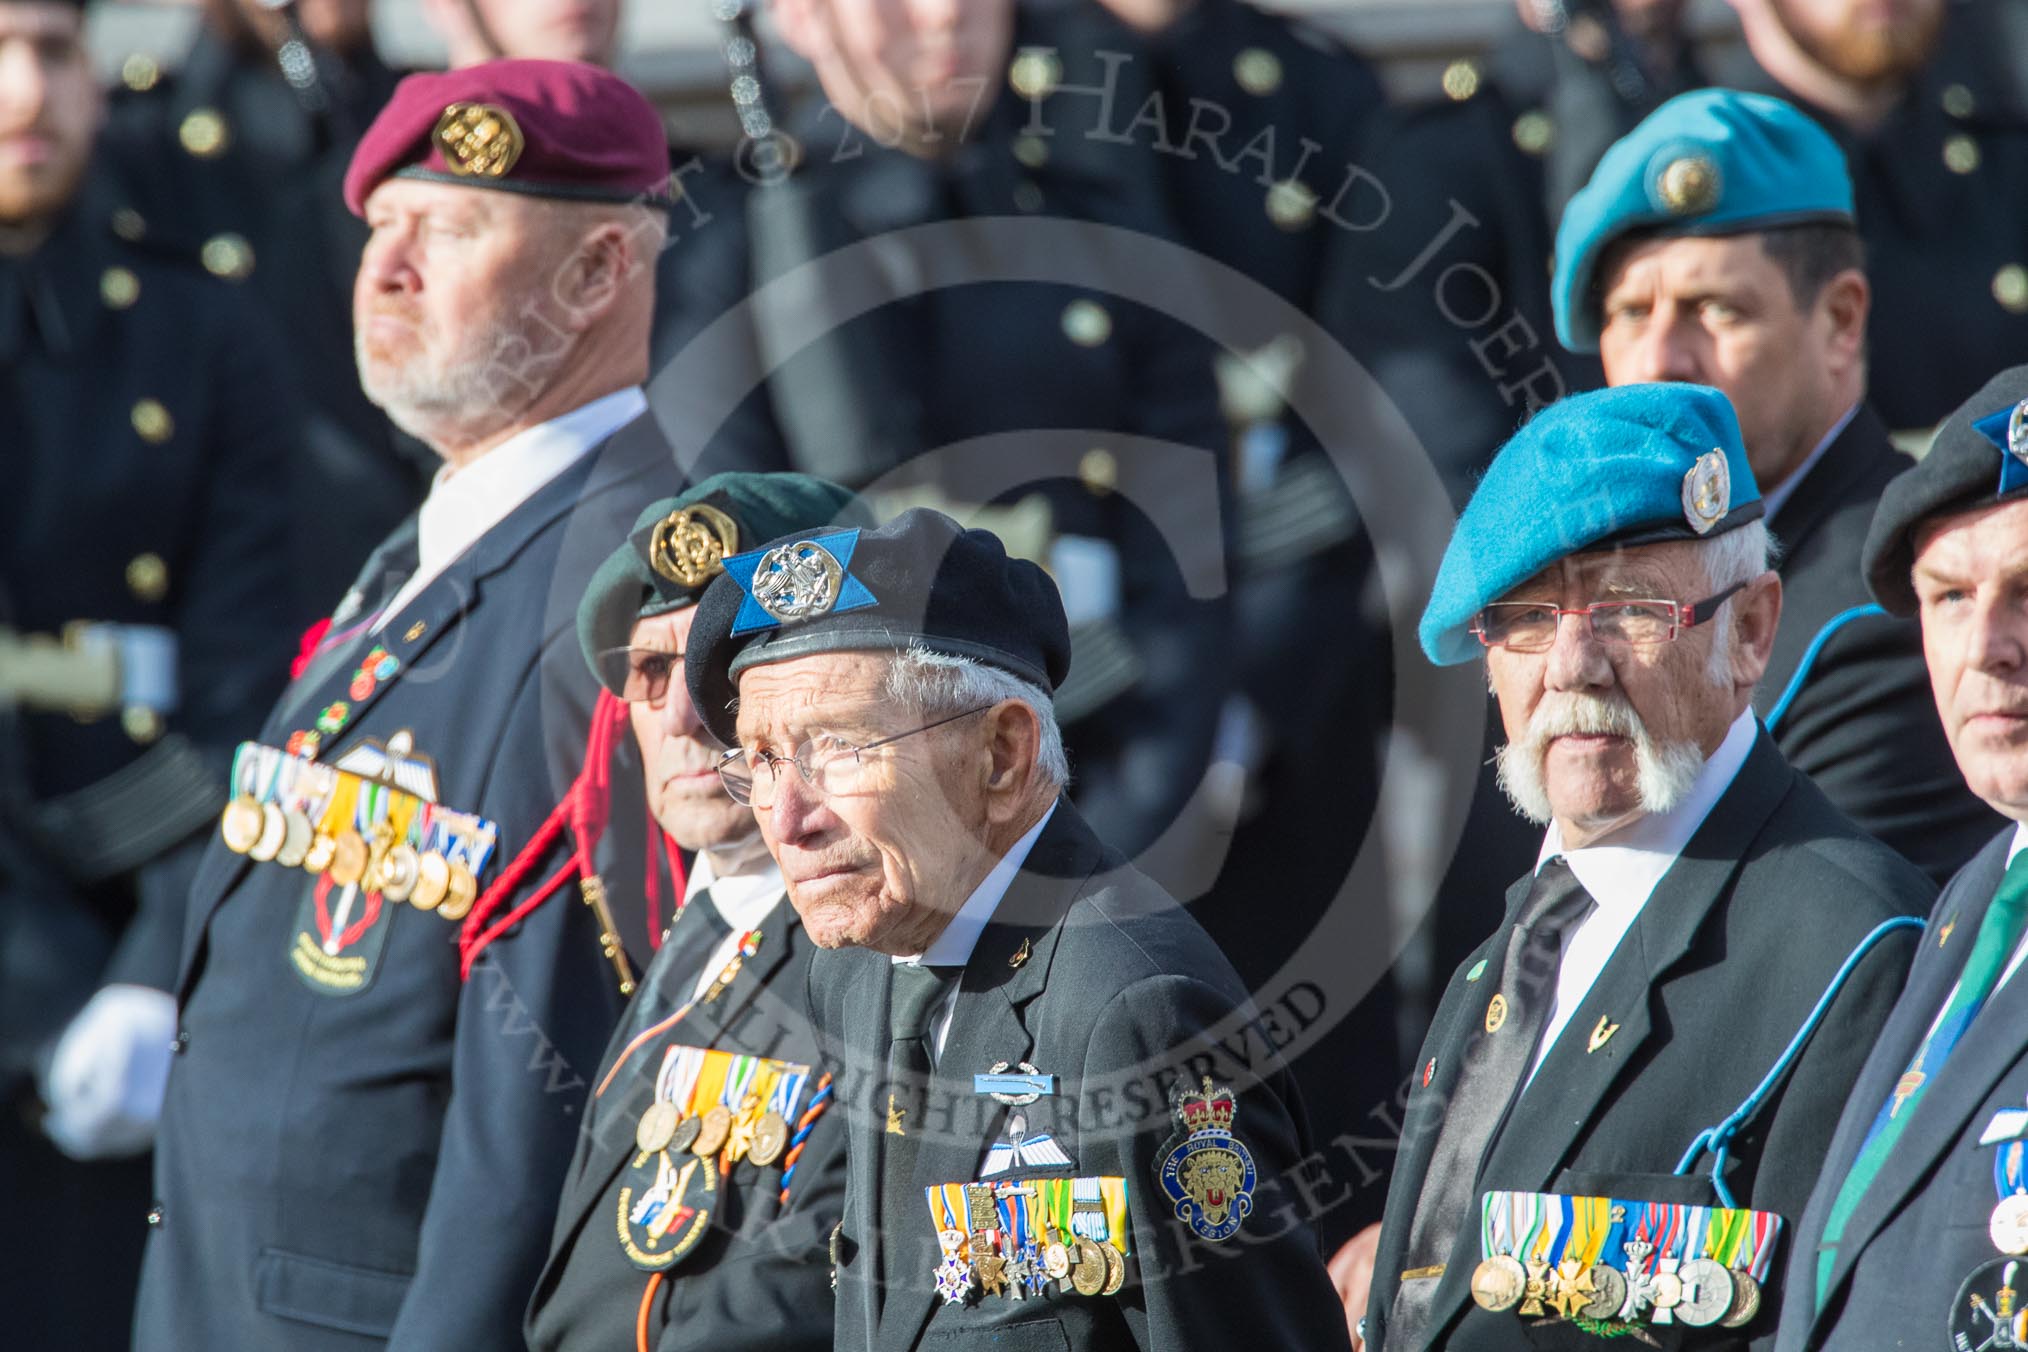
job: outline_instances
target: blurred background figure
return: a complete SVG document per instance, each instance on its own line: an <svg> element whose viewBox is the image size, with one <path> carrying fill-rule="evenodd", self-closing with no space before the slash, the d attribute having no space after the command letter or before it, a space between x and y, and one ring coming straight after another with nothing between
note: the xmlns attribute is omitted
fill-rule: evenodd
<svg viewBox="0 0 2028 1352"><path fill-rule="evenodd" d="M1779 94L1804 107L1836 135L1847 153L1856 191L1856 213L1876 291L1869 333L1872 399L1891 429L1928 431L2000 366L2028 352L2028 215L1997 206L2028 194L2028 6L2010 0L1730 0L1739 16L1750 61L1743 70L1722 72L1723 82Z"/></svg>
<svg viewBox="0 0 2028 1352"><path fill-rule="evenodd" d="M84 6L71 0L0 0L0 440L8 485L0 497L0 1209L20 1237L0 1278L10 1347L125 1348L148 1196L146 1159L176 1031L171 984L194 851L220 808L228 760L252 713L281 688L291 648L284 514L272 497L294 445L294 429L274 398L273 333L235 289L147 233L108 182L93 148L105 108L83 42Z"/></svg>
<svg viewBox="0 0 2028 1352"><path fill-rule="evenodd" d="M106 145L147 232L195 253L209 271L248 290L286 323L286 341L276 346L291 407L301 410L303 437L285 470L292 614L299 628L328 613L370 550L422 497L431 459L414 440L402 437L360 391L353 360L349 289L365 239L365 229L343 208L339 185L353 146L392 89L397 76L375 53L367 0L300 0L271 7L260 0L204 0L198 37L171 73L145 57L128 60L110 110Z"/></svg>
<svg viewBox="0 0 2028 1352"><path fill-rule="evenodd" d="M502 58L536 58L585 62L612 67L617 54L623 0L420 0L431 26L444 38L448 66L459 67Z"/></svg>

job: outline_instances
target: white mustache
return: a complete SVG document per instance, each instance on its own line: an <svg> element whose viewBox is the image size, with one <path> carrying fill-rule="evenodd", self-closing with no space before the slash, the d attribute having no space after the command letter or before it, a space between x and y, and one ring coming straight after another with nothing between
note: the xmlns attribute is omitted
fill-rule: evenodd
<svg viewBox="0 0 2028 1352"><path fill-rule="evenodd" d="M1622 695L1604 696L1587 693L1573 693L1538 705L1529 722L1526 739L1531 750L1539 750L1555 737L1577 735L1608 735L1639 739L1646 737L1645 726L1629 702Z"/></svg>

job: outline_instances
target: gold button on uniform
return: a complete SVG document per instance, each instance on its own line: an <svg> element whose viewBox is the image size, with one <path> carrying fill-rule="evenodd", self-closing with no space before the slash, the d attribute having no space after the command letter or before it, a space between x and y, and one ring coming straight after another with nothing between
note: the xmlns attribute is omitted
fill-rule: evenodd
<svg viewBox="0 0 2028 1352"><path fill-rule="evenodd" d="M1080 482L1090 492L1096 495L1110 493L1117 486L1119 474L1117 459L1111 451L1101 446L1088 451L1080 458L1078 470Z"/></svg>
<svg viewBox="0 0 2028 1352"><path fill-rule="evenodd" d="M250 276L254 268L254 255L251 246L243 236L230 232L214 235L205 242L200 252L201 261L206 270L222 279L238 281Z"/></svg>
<svg viewBox="0 0 2028 1352"><path fill-rule="evenodd" d="M173 420L164 406L154 398L143 398L135 403L131 412L131 422L136 432L146 441L152 444L160 444L168 440L174 429Z"/></svg>
<svg viewBox="0 0 2028 1352"><path fill-rule="evenodd" d="M1941 104L1945 112L1953 118L1962 119L1970 117L1976 112L1976 100L1971 90L1962 83L1952 83L1945 87L1941 95Z"/></svg>
<svg viewBox="0 0 2028 1352"><path fill-rule="evenodd" d="M1024 98L1035 101L1045 98L1060 86L1062 78L1061 62L1053 52L1039 49L1031 49L1020 52L1009 66L1009 82L1014 91Z"/></svg>
<svg viewBox="0 0 2028 1352"><path fill-rule="evenodd" d="M416 621L406 631L404 636L406 641L413 642L423 635L426 630L426 624L421 621Z"/></svg>
<svg viewBox="0 0 2028 1352"><path fill-rule="evenodd" d="M185 116L178 129L179 141L188 153L199 158L212 158L224 151L229 141L229 129L225 118L216 110L208 107L195 109Z"/></svg>
<svg viewBox="0 0 2028 1352"><path fill-rule="evenodd" d="M1970 135L1958 134L1945 139L1943 150L1944 163L1952 172L1962 175L1970 174L1978 168L1981 161L1981 153L1977 143Z"/></svg>
<svg viewBox="0 0 2028 1352"><path fill-rule="evenodd" d="M1013 150L1016 159L1026 167L1032 170L1040 169L1048 160L1048 144L1037 136L1024 134L1015 139Z"/></svg>
<svg viewBox="0 0 2028 1352"><path fill-rule="evenodd" d="M1314 219L1318 198L1316 193L1299 180L1285 180L1274 185L1266 194L1266 211L1272 222L1281 229L1292 231L1303 229Z"/></svg>
<svg viewBox="0 0 2028 1352"><path fill-rule="evenodd" d="M1235 59L1233 70L1236 81L1246 93L1257 96L1265 96L1273 93L1280 87L1283 77L1282 63L1272 52L1262 48L1253 47L1242 50Z"/></svg>
<svg viewBox="0 0 2028 1352"><path fill-rule="evenodd" d="M146 236L146 221L139 212L130 207L120 207L113 211L110 218L112 231L120 238L132 242L138 242Z"/></svg>
<svg viewBox="0 0 2028 1352"><path fill-rule="evenodd" d="M163 719L155 710L134 705L124 710L122 716L122 727L131 740L140 744L149 744L158 739L163 731Z"/></svg>
<svg viewBox="0 0 2028 1352"><path fill-rule="evenodd" d="M1460 59L1449 64L1443 72L1441 82L1444 95L1455 101L1464 101L1473 97L1478 91L1481 79L1477 65L1470 60Z"/></svg>
<svg viewBox="0 0 2028 1352"><path fill-rule="evenodd" d="M1992 290L1995 299L2004 309L2014 314L2028 314L2028 268L2018 263L2010 263L2000 268L1993 279Z"/></svg>
<svg viewBox="0 0 2028 1352"><path fill-rule="evenodd" d="M151 55L136 52L127 56L122 63L121 78L126 87L136 92L145 92L151 89L159 82L161 68Z"/></svg>
<svg viewBox="0 0 2028 1352"><path fill-rule="evenodd" d="M140 291L140 281L133 271L123 266L113 266L103 270L100 281L100 295L103 302L109 309L121 310L130 307L137 301Z"/></svg>
<svg viewBox="0 0 2028 1352"><path fill-rule="evenodd" d="M131 593L139 600L152 605L164 599L168 588L168 569L162 558L153 552L145 552L131 559L125 570L125 579Z"/></svg>
<svg viewBox="0 0 2028 1352"><path fill-rule="evenodd" d="M1064 333L1078 346L1095 347L1107 341L1112 331L1112 320L1106 309L1096 302L1086 299L1079 299L1066 306L1061 321Z"/></svg>
<svg viewBox="0 0 2028 1352"><path fill-rule="evenodd" d="M1548 151L1554 141L1554 122L1548 114L1538 109L1526 112L1519 116L1512 125L1511 134L1515 145L1525 153L1539 157Z"/></svg>

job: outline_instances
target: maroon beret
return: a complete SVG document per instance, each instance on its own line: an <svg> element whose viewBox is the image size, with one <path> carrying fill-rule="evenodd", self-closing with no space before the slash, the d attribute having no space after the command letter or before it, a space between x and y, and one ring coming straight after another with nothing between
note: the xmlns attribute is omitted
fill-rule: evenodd
<svg viewBox="0 0 2028 1352"><path fill-rule="evenodd" d="M668 203L669 150L659 114L643 95L608 70L582 63L519 59L494 61L450 71L414 74L404 78L357 146L344 180L344 202L354 214L363 216L365 199L389 175L581 201Z"/></svg>

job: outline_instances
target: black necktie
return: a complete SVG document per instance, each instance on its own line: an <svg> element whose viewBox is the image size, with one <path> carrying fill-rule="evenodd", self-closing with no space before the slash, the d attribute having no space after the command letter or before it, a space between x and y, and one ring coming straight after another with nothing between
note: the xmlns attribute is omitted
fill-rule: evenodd
<svg viewBox="0 0 2028 1352"><path fill-rule="evenodd" d="M938 969L910 963L893 964L889 1004L886 1119L881 1168L881 1228L886 1283L906 1282L908 1277L894 1267L894 1260L915 1253L920 1246L913 1242L923 1231L908 1204L909 1194L922 1195L913 1185L914 1166L926 1125L924 1111L933 1069L929 1040L931 1027L957 969ZM897 1302L904 1318L916 1312L910 1300Z"/></svg>
<svg viewBox="0 0 2028 1352"><path fill-rule="evenodd" d="M1411 1221L1403 1281L1388 1316L1386 1335L1390 1348L1416 1348L1427 1335L1434 1293L1460 1230L1471 1218L1481 1165L1498 1126L1524 1080L1555 1002L1556 980L1565 936L1589 911L1593 901L1560 855L1537 872L1508 943L1497 989L1489 999L1486 1014L1466 1043L1464 1058Z"/></svg>
<svg viewBox="0 0 2028 1352"><path fill-rule="evenodd" d="M733 931L720 912L706 886L690 898L671 925L650 965L650 979L659 999L672 1009L691 999L711 957Z"/></svg>

